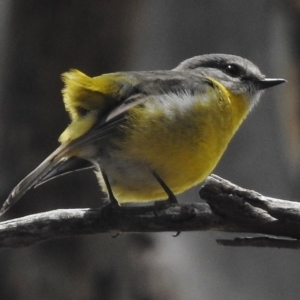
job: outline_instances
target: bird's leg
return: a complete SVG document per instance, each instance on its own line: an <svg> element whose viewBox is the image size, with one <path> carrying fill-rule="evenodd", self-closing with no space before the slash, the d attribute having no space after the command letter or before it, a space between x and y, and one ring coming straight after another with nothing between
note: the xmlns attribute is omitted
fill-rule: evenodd
<svg viewBox="0 0 300 300"><path fill-rule="evenodd" d="M162 201L157 201L154 203L155 207L154 212L157 217L157 209L160 209L166 202L169 203L174 204L178 203L177 199L173 192L171 190L159 175L154 171L152 171L152 173L155 178L161 186L168 196L168 199L162 203ZM178 237L181 232L182 231L177 231L173 236L174 237Z"/></svg>
<svg viewBox="0 0 300 300"><path fill-rule="evenodd" d="M109 205L114 208L120 207L119 206L117 199L114 197L112 189L107 175L105 171L101 170L100 171L103 177L103 179L107 188L108 195L110 202L110 204Z"/></svg>
<svg viewBox="0 0 300 300"><path fill-rule="evenodd" d="M101 170L100 171L101 173L106 186L110 203L103 208L102 209L102 215L104 219L108 219L110 215L109 214L110 209L118 208L120 207L117 200L116 199L113 194L113 192L107 175L105 171ZM111 237L113 238L117 238L120 234L118 231L117 233L112 235Z"/></svg>
<svg viewBox="0 0 300 300"><path fill-rule="evenodd" d="M159 175L154 171L152 171L153 176L154 176L157 181L161 186L166 193L168 197L168 199L166 201L170 203L178 203L177 199L173 192L171 190Z"/></svg>

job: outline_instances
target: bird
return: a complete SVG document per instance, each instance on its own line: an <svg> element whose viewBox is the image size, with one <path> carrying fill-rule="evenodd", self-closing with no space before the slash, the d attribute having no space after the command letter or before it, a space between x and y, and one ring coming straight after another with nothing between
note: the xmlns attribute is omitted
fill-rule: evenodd
<svg viewBox="0 0 300 300"><path fill-rule="evenodd" d="M234 135L247 115L258 102L264 90L287 81L279 78L268 78L262 74L258 67L250 61L239 56L226 54L204 54L187 59L171 70L115 72L91 77L78 70L72 69L62 75L64 86L62 93L65 108L70 117L71 122L59 137L60 146L14 188L0 210L1 216L29 190L57 177L79 170L90 169L94 170L101 188L107 195L111 206L116 207L121 206L125 203L143 203L167 200L171 203L177 203L177 195L202 182L213 171Z"/></svg>

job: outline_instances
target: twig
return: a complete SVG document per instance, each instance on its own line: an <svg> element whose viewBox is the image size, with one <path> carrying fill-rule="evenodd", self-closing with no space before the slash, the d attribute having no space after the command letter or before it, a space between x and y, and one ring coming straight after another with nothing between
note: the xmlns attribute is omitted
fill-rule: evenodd
<svg viewBox="0 0 300 300"><path fill-rule="evenodd" d="M217 243L224 246L238 247L242 246L275 248L296 249L300 249L300 241L298 240L286 239L280 238L282 239L267 237L246 237L242 238L236 238L232 240L224 239L217 239Z"/></svg>
<svg viewBox="0 0 300 300"><path fill-rule="evenodd" d="M295 239L300 239L300 203L265 197L253 191L243 189L219 177L213 175L208 177L200 191L201 197L208 203L174 204L167 204L161 208L153 208L153 206L128 206L116 209L109 207L94 209L63 209L46 212L6 221L0 223L0 247L22 247L32 245L45 240L70 236L101 233L107 232L111 234L127 232L198 231L216 231L264 234ZM248 242L218 240L221 245L241 246L250 245ZM265 238L264 245L272 247L271 243ZM284 247L289 248L290 242L285 242ZM257 242L253 242L251 246L259 246Z"/></svg>

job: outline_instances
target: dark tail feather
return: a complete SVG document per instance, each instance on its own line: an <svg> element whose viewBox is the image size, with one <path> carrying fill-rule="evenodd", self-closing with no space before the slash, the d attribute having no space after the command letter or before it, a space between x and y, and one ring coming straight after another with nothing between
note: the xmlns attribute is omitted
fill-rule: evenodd
<svg viewBox="0 0 300 300"><path fill-rule="evenodd" d="M84 159L83 159L76 157L71 157L67 159L59 161L53 168L34 185L34 187L37 187L51 180L64 175L74 172L94 168L94 165L90 162Z"/></svg>
<svg viewBox="0 0 300 300"><path fill-rule="evenodd" d="M92 164L87 161L78 158L72 157L69 158L63 155L66 151L65 147L61 146L55 151L47 158L34 170L19 183L12 191L4 203L0 211L0 216L4 214L7 210L23 196L28 190L56 177L61 176L70 172L82 169L91 168Z"/></svg>

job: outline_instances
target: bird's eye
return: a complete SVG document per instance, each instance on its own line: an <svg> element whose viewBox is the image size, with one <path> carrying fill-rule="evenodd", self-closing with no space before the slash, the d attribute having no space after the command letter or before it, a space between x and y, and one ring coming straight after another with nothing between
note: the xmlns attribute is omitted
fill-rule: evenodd
<svg viewBox="0 0 300 300"><path fill-rule="evenodd" d="M82 117L87 115L88 114L90 110L85 108L81 106L77 106L76 109L77 114Z"/></svg>
<svg viewBox="0 0 300 300"><path fill-rule="evenodd" d="M242 73L242 68L239 66L235 64L228 64L224 65L223 69L225 73L232 77L239 77L241 76L243 72Z"/></svg>

